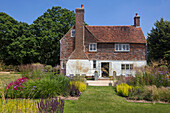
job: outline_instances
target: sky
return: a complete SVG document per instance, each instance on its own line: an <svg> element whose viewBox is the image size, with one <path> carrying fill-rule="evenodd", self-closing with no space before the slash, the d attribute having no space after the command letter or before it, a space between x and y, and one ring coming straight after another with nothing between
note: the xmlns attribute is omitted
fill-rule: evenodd
<svg viewBox="0 0 170 113"><path fill-rule="evenodd" d="M62 8L66 8L70 10L75 10L75 8L80 8L82 3L84 5L85 13L85 22L89 25L133 25L134 23L134 17L137 12L140 16L141 23L141 27L146 38L147 38L147 33L149 33L153 26L154 28L154 23L162 18L166 20L170 21L170 0L0 0L0 12L4 12L15 19L15 20L28 23L28 24L32 24L34 20L35 20L44 13L47 9L51 9L54 6L61 6Z"/></svg>

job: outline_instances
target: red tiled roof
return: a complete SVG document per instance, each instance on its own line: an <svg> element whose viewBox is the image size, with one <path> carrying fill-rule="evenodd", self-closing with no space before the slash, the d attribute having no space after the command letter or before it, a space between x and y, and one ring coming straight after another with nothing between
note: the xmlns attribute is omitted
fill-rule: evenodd
<svg viewBox="0 0 170 113"><path fill-rule="evenodd" d="M131 25L127 26L86 26L86 27L98 40L98 42L106 42L110 43L108 42L121 43L146 43L146 40L142 31L140 27L130 26Z"/></svg>

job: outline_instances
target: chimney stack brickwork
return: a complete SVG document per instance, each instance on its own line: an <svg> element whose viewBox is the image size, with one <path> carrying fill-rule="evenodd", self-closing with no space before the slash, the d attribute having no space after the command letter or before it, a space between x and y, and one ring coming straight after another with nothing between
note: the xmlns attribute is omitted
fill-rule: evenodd
<svg viewBox="0 0 170 113"><path fill-rule="evenodd" d="M136 15L134 18L134 26L136 27L140 27L140 17L137 12Z"/></svg>
<svg viewBox="0 0 170 113"><path fill-rule="evenodd" d="M85 53L84 52L84 41L83 43L84 39L84 8L82 4L81 7L82 8L77 8L75 9L76 13L76 17L75 32L75 49L72 54L71 53L70 59L87 59L87 57Z"/></svg>

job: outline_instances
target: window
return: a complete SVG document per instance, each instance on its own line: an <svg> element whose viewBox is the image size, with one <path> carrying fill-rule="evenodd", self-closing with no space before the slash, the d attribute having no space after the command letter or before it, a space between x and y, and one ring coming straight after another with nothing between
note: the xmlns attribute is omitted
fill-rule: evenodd
<svg viewBox="0 0 170 113"><path fill-rule="evenodd" d="M97 50L97 43L92 43L90 44L89 45L89 51L94 52L98 51Z"/></svg>
<svg viewBox="0 0 170 113"><path fill-rule="evenodd" d="M75 37L75 29L72 29L71 32L71 37Z"/></svg>
<svg viewBox="0 0 170 113"><path fill-rule="evenodd" d="M64 69L64 63L65 62L61 61L61 69Z"/></svg>
<svg viewBox="0 0 170 113"><path fill-rule="evenodd" d="M121 69L124 70L132 70L133 68L133 64L121 64Z"/></svg>
<svg viewBox="0 0 170 113"><path fill-rule="evenodd" d="M93 60L93 68L96 68L96 60Z"/></svg>
<svg viewBox="0 0 170 113"><path fill-rule="evenodd" d="M129 51L130 46L129 48L130 45L128 44L115 44L115 51Z"/></svg>

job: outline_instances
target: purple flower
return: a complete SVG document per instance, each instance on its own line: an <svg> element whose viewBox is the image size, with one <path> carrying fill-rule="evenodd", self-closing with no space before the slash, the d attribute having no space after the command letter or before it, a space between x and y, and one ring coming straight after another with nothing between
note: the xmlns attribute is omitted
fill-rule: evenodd
<svg viewBox="0 0 170 113"><path fill-rule="evenodd" d="M34 88L36 87L34 86L33 86Z"/></svg>

